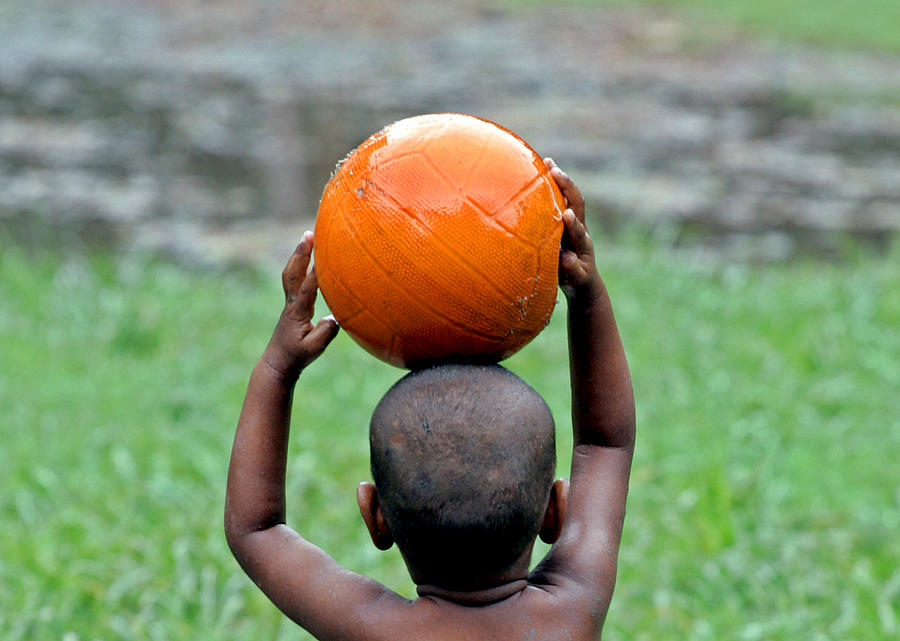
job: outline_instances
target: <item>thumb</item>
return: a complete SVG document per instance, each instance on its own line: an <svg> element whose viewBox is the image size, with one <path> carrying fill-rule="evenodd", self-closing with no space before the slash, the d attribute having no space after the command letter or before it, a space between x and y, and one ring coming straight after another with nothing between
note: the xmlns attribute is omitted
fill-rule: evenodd
<svg viewBox="0 0 900 641"><path fill-rule="evenodd" d="M337 334L340 326L332 314L322 318L310 332L306 336L304 340L308 345L310 351L317 354L324 350Z"/></svg>
<svg viewBox="0 0 900 641"><path fill-rule="evenodd" d="M579 259L578 255L575 251L564 249L560 252L559 263L560 270L565 273L571 272L577 265Z"/></svg>

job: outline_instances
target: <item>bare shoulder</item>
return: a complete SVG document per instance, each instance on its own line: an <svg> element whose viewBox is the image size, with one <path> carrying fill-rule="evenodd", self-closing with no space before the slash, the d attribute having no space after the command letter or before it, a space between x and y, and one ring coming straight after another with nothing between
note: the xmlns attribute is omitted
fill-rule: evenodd
<svg viewBox="0 0 900 641"><path fill-rule="evenodd" d="M407 599L374 580L343 567L327 554L284 525L256 534L252 551L245 551L239 557L258 585L286 615L322 641L340 641L356 639L395 641L401 639L439 641L464 639L502 641L542 641L594 639L605 617L606 604L587 586L563 573L534 573L526 588L498 602L478 606L464 605L438 598Z"/></svg>
<svg viewBox="0 0 900 641"><path fill-rule="evenodd" d="M304 621L304 626L318 638L330 641L365 639L369 641L395 641L399 639L422 641L455 641L462 639L473 641L589 641L596 639L606 614L606 606L577 584L552 586L530 585L519 593L499 602L481 606L463 605L437 598L405 599L365 578L348 572L344 579L352 583L360 580L368 599L342 598L343 607L340 611L332 610L324 620Z"/></svg>
<svg viewBox="0 0 900 641"><path fill-rule="evenodd" d="M411 603L407 609L397 617L384 613L376 617L377 627L369 638L394 640L399 638L429 641L455 641L459 639L501 641L588 641L596 638L605 610L599 618L592 610L592 603L588 593L573 585L571 590L565 586L550 588L534 585L530 585L522 591L500 602L479 606L463 605L435 598L421 598Z"/></svg>
<svg viewBox="0 0 900 641"><path fill-rule="evenodd" d="M335 559L288 527L282 524L244 536L233 551L240 564L257 585L283 613L318 639L335 640L369 638L368 632L373 626L384 627L403 620L413 602L397 594L378 582L341 566Z"/></svg>
<svg viewBox="0 0 900 641"><path fill-rule="evenodd" d="M616 579L616 564L604 564L592 571L592 576L587 576L587 569L584 573L573 572L558 561L552 554L548 554L534 570L529 578L536 591L542 593L543 598L535 598L529 608L547 620L560 619L557 624L571 633L571 638L595 639L602 628L608 612Z"/></svg>
<svg viewBox="0 0 900 641"><path fill-rule="evenodd" d="M619 549L624 522L629 478L633 452L633 447L618 448L580 445L574 450L566 519L559 538L529 577L530 582L560 598L587 609L601 623L608 609L616 581Z"/></svg>

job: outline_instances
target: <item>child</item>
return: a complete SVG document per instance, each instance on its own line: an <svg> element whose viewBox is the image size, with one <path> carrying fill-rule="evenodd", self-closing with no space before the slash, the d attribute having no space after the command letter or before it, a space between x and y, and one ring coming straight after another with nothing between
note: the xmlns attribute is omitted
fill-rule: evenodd
<svg viewBox="0 0 900 641"><path fill-rule="evenodd" d="M499 366L447 365L408 374L385 395L373 414L370 437L374 483L361 483L357 492L359 507L375 546L386 550L396 541L418 591L418 599L406 600L373 580L351 572L285 525L285 468L293 388L301 371L324 350L339 329L332 317L311 323L317 287L314 271L307 272L313 245L313 235L307 231L282 274L287 303L267 348L253 371L237 429L228 476L225 515L226 538L239 564L284 613L319 639L463 639L524 640L598 638L612 596L634 444L635 423L633 394L626 359L607 293L594 264L593 246L584 223L584 201L573 181L547 158L547 166L566 198L565 230L559 265L560 284L568 302L568 325L574 447L570 481L553 481L555 457L552 417L542 399L519 378ZM533 542L538 535L553 547L531 574L528 570Z"/></svg>

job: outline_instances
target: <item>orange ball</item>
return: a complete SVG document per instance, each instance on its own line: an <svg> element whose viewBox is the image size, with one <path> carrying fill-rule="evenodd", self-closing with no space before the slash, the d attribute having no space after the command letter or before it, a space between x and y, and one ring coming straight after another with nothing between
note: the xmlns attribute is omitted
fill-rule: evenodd
<svg viewBox="0 0 900 641"><path fill-rule="evenodd" d="M344 160L324 189L315 226L315 264L321 293L338 322L360 345L379 358L400 367L417 368L440 362L496 362L513 354L546 326L555 304L564 199L540 157L520 137L490 121L462 114L431 114L400 120L367 139Z"/></svg>

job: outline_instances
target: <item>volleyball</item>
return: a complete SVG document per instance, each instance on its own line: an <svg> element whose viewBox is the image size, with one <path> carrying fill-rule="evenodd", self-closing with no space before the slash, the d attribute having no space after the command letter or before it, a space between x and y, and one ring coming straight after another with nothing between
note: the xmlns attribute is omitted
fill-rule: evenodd
<svg viewBox="0 0 900 641"><path fill-rule="evenodd" d="M557 296L559 250L565 201L539 155L517 135L495 123L465 114L428 114L401 120L370 136L343 160L323 190L315 225L315 267L321 294L339 324L367 351L395 366L415 369L442 362L492 363L507 358L537 335L549 321Z"/></svg>

